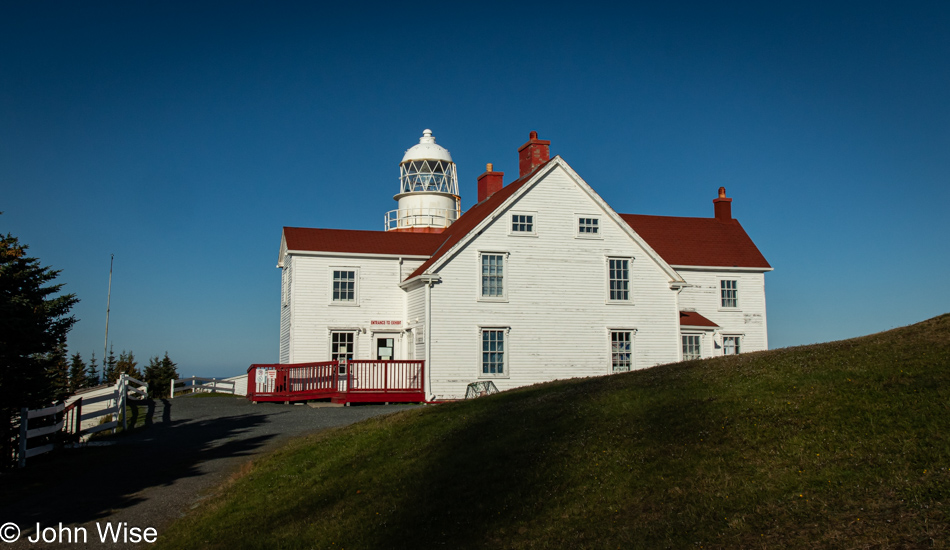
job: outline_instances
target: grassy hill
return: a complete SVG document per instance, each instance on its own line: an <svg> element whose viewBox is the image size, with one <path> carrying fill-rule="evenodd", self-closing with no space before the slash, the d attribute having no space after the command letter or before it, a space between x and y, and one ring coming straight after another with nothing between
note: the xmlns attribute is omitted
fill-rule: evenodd
<svg viewBox="0 0 950 550"><path fill-rule="evenodd" d="M786 548L945 548L950 533L950 314L915 325L851 340L670 365L620 375L550 383L469 401L411 410L299 440L249 467L216 497L164 533L160 548L483 548Z"/></svg>

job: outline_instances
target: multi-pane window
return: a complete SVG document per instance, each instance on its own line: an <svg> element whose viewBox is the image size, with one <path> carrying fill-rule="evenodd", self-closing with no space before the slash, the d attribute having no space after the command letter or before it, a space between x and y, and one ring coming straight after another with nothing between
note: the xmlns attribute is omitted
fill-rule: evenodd
<svg viewBox="0 0 950 550"><path fill-rule="evenodd" d="M628 301L630 297L629 294L629 259L609 259L609 297L610 301Z"/></svg>
<svg viewBox="0 0 950 550"><path fill-rule="evenodd" d="M511 232L529 233L534 233L533 215L517 214L512 214L512 221Z"/></svg>
<svg viewBox="0 0 950 550"><path fill-rule="evenodd" d="M590 236L599 235L599 218L581 217L578 220L578 234L582 236Z"/></svg>
<svg viewBox="0 0 950 550"><path fill-rule="evenodd" d="M631 332L627 331L611 331L611 363L613 372L626 372L631 370L632 366L632 349Z"/></svg>
<svg viewBox="0 0 950 550"><path fill-rule="evenodd" d="M721 280L721 307L726 308L733 308L738 307L737 290L737 280Z"/></svg>
<svg viewBox="0 0 950 550"><path fill-rule="evenodd" d="M683 360L701 359L701 335L682 335L682 344Z"/></svg>
<svg viewBox="0 0 950 550"><path fill-rule="evenodd" d="M344 359L349 360L353 359L354 339L354 332L331 332L331 360L339 360Z"/></svg>
<svg viewBox="0 0 950 550"><path fill-rule="evenodd" d="M505 330L501 329L484 329L481 331L482 341L482 346L481 369L482 375L501 375L505 374Z"/></svg>
<svg viewBox="0 0 950 550"><path fill-rule="evenodd" d="M355 302L356 290L356 272L345 270L333 270L333 279L332 302Z"/></svg>
<svg viewBox="0 0 950 550"><path fill-rule="evenodd" d="M740 353L740 336L723 336L723 355L734 355Z"/></svg>
<svg viewBox="0 0 950 550"><path fill-rule="evenodd" d="M483 254L481 257L481 297L504 297L504 256L495 254Z"/></svg>

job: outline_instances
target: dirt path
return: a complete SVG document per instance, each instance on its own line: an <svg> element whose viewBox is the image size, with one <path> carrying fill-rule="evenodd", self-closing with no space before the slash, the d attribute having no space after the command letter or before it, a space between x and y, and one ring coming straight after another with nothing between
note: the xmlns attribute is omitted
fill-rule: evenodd
<svg viewBox="0 0 950 550"><path fill-rule="evenodd" d="M407 406L363 406L327 408L270 404L253 405L243 398L211 397L157 401L139 411L151 425L112 439L111 444L62 451L31 460L27 468L0 476L0 525L12 521L22 530L19 543L4 546L8 548L76 547L68 544L30 544L27 539L36 536L37 521L42 527L77 526L86 528L89 549L113 546L101 544L97 527L122 522L142 528L154 527L160 535L171 522L184 514L253 457L277 447L291 437L356 422L373 416L406 410Z"/></svg>

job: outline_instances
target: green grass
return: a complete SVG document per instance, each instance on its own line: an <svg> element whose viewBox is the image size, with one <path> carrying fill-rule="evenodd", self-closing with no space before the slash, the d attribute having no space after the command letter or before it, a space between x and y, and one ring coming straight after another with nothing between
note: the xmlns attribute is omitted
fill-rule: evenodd
<svg viewBox="0 0 950 550"><path fill-rule="evenodd" d="M163 532L159 548L712 548L945 548L950 524L950 314L916 325L852 340L671 365L612 376L550 383L469 401L410 410L298 440L247 467L204 505Z"/></svg>

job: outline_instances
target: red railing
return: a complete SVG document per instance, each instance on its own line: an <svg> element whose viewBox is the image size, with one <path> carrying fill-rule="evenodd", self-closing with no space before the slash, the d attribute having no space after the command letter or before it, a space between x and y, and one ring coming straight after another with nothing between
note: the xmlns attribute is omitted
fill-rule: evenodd
<svg viewBox="0 0 950 550"><path fill-rule="evenodd" d="M423 369L423 361L408 361L392 360L388 361L360 360L353 360L348 362L347 377L347 388L349 392L370 392L387 393L394 392L399 393L411 391L422 391Z"/></svg>
<svg viewBox="0 0 950 550"><path fill-rule="evenodd" d="M282 364L252 364L248 370L248 398L252 401L297 401L329 398L337 402L385 402L424 401L424 361L403 361L352 360L343 362L333 361L314 363Z"/></svg>

